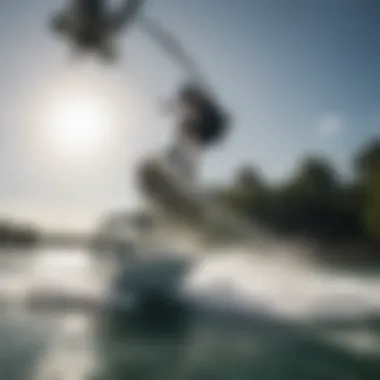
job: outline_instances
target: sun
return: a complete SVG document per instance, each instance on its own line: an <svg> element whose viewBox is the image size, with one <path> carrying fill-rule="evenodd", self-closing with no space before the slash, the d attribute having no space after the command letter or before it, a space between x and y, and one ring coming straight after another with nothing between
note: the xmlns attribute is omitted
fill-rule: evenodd
<svg viewBox="0 0 380 380"><path fill-rule="evenodd" d="M84 155L86 156L99 150L104 143L107 136L108 127L111 121L110 114L107 109L106 105L98 100L87 97L72 97L65 100L61 100L52 106L48 115L47 125L49 138L53 144L52 148L66 155Z"/></svg>

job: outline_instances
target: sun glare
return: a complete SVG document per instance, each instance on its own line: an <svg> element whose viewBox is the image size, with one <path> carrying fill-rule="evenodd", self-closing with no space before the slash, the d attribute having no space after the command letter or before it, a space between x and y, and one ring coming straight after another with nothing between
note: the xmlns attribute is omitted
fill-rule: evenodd
<svg viewBox="0 0 380 380"><path fill-rule="evenodd" d="M96 151L102 146L106 137L110 121L110 114L107 110L106 105L92 99L83 97L84 98L72 98L65 101L57 102L52 108L48 120L48 131L51 139L54 144L54 149L57 149L67 155L87 155Z"/></svg>

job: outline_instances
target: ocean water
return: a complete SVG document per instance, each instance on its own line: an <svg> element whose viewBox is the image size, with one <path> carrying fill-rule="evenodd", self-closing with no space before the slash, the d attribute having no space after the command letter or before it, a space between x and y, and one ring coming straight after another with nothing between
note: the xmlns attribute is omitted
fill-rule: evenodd
<svg viewBox="0 0 380 380"><path fill-rule="evenodd" d="M268 254L250 249L230 249L223 252L210 252L197 261L193 269L178 287L193 303L192 313L180 308L134 314L133 308L123 312L104 308L109 298L114 269L109 261L102 259L85 250L38 249L31 251L2 251L0 258L0 379L72 380L77 379L262 379L380 379L380 282L375 273L369 276L341 271L337 272L302 263L290 254L284 253L284 247L279 247ZM31 295L62 300L33 307L28 303Z"/></svg>

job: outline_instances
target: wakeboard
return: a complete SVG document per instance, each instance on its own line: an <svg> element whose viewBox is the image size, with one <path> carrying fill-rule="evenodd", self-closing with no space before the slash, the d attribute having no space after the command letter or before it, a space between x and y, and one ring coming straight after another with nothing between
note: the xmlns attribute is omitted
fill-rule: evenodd
<svg viewBox="0 0 380 380"><path fill-rule="evenodd" d="M195 193L193 189L186 180L186 175L182 175L181 169L176 168L172 161L161 158L152 157L146 160L139 168L137 180L141 191L156 207L170 224L177 227L183 226L187 229L199 232L208 239L213 239L218 241L225 240L240 240L244 237L251 236L252 232L251 225L230 210L227 209L215 199L203 197Z"/></svg>
<svg viewBox="0 0 380 380"><path fill-rule="evenodd" d="M138 173L138 180L140 189L144 195L150 199L167 217L190 224L195 224L200 223L203 217L203 207L201 199L196 196L184 178L171 162L167 160L153 157L145 161L140 167Z"/></svg>

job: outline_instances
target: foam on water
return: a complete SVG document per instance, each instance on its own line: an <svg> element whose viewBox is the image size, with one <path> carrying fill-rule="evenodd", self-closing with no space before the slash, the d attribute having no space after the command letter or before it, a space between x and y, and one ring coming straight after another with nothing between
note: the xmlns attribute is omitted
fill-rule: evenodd
<svg viewBox="0 0 380 380"><path fill-rule="evenodd" d="M210 302L235 304L248 309L264 309L283 317L298 318L346 315L362 315L380 311L380 279L373 277L365 277L347 273L334 273L325 269L298 259L298 254L294 249L283 244L277 244L270 247L249 247L221 248L214 251L203 252L202 258L195 259L195 265L189 276L184 279L183 289L194 297L209 298ZM47 291L60 294L73 294L96 299L101 302L107 292L111 279L103 265L97 266L94 259L89 252L65 252L42 252L33 258L27 268L22 271L2 274L2 298L6 292L9 297L25 297L27 293Z"/></svg>
<svg viewBox="0 0 380 380"><path fill-rule="evenodd" d="M226 250L217 254L211 252L198 264L196 269L188 280L186 286L189 291L195 294L208 294L212 297L238 299L242 306L252 308L259 305L281 316L295 318L330 316L345 314L367 314L373 312L380 311L380 279L373 277L361 277L350 274L328 272L324 269L315 265L308 264L297 259L297 254L290 248L274 246L273 251L263 252L255 252L258 248L247 249L243 247Z"/></svg>

